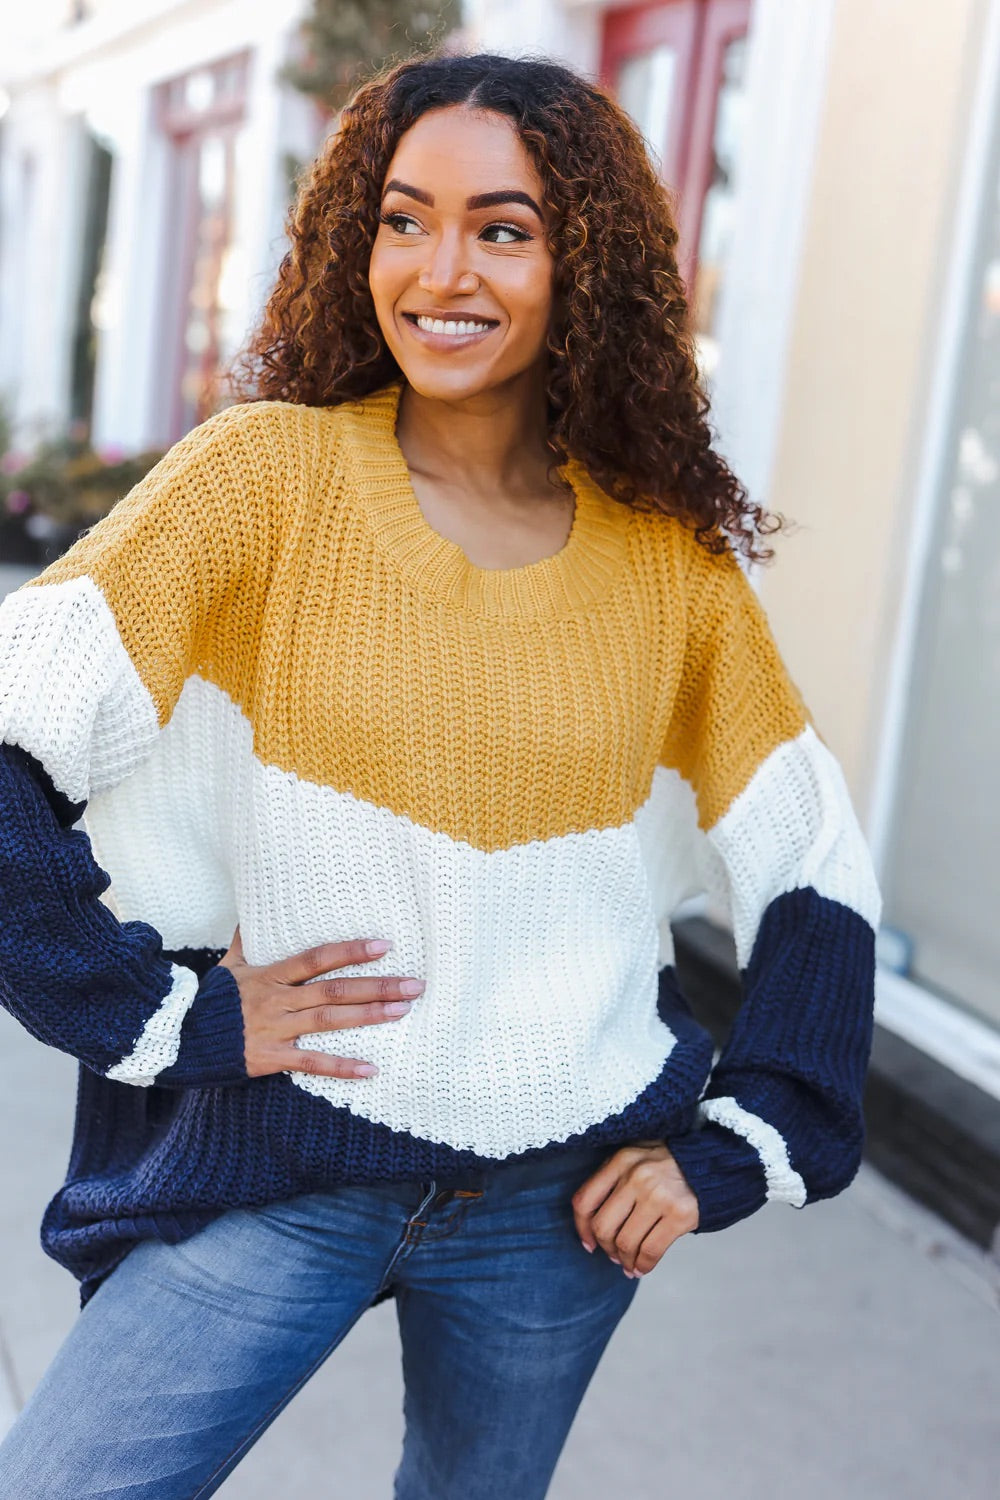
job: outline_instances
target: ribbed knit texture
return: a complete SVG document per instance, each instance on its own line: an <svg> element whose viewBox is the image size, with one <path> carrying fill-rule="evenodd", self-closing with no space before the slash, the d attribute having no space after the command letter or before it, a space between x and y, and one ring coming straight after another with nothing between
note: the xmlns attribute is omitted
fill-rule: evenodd
<svg viewBox="0 0 1000 1500"><path fill-rule="evenodd" d="M481 570L424 521L395 434L397 387L328 410L268 401L229 409L192 432L67 555L0 605L0 997L35 1034L82 1060L80 1100L70 1175L45 1216L45 1245L91 1289L140 1237L182 1238L220 1210L344 1183L427 1177L590 1142L666 1138L700 1201L702 1231L725 1227L771 1198L799 1205L841 1190L857 1168L863 1131L859 1102L870 1045L878 889L842 776L782 663L760 605L732 553L712 558L679 521L633 512L606 497L576 462L565 467L577 503L570 538L557 555L517 570ZM338 938L389 937L387 957L345 973L417 974L428 988L402 1022L304 1037L302 1045L375 1061L377 1078L245 1077L239 992L220 958L239 923L248 961L264 964ZM676 987L669 916L684 898L705 889L731 911L746 999L720 1059Z"/></svg>

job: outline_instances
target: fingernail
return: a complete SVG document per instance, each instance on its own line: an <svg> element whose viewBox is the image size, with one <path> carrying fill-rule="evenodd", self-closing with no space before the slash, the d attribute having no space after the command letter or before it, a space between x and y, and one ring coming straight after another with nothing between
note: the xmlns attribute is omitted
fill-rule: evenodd
<svg viewBox="0 0 1000 1500"><path fill-rule="evenodd" d="M377 1075L378 1069L375 1065L363 1063L355 1065L354 1072L355 1076L367 1077Z"/></svg>
<svg viewBox="0 0 1000 1500"><path fill-rule="evenodd" d="M613 1257L609 1257L613 1263L620 1266L621 1262L617 1258Z"/></svg>
<svg viewBox="0 0 1000 1500"><path fill-rule="evenodd" d="M389 1016L402 1016L408 1013L412 1007L412 1003L408 1001L402 1001L398 1002L390 1002L385 1005L385 1014Z"/></svg>
<svg viewBox="0 0 1000 1500"><path fill-rule="evenodd" d="M366 942L365 947L366 953L371 956L380 956L389 951L392 946L391 940L373 940Z"/></svg>
<svg viewBox="0 0 1000 1500"><path fill-rule="evenodd" d="M425 982L417 980L406 979L399 984L399 989L401 994L414 997L418 996L423 993L425 986Z"/></svg>
<svg viewBox="0 0 1000 1500"><path fill-rule="evenodd" d="M633 1271L628 1271L626 1270L624 1274L630 1279L639 1279L640 1273Z"/></svg>
<svg viewBox="0 0 1000 1500"><path fill-rule="evenodd" d="M592 1254L595 1249L595 1245L584 1242L580 1242L584 1245L583 1246L587 1252Z"/></svg>

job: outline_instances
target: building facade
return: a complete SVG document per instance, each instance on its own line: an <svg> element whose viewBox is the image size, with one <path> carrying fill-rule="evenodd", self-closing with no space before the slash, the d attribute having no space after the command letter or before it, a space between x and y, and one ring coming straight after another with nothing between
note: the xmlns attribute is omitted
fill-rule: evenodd
<svg viewBox="0 0 1000 1500"><path fill-rule="evenodd" d="M6 55L0 210L0 386L21 443L74 424L90 431L96 444L135 450L166 446L214 409L214 374L241 343L273 279L295 168L313 155L326 128L318 110L277 76L297 43L297 24L306 0L103 0L57 5L50 5Z"/></svg>
<svg viewBox="0 0 1000 1500"><path fill-rule="evenodd" d="M790 668L846 775L875 854L885 897L878 1002L879 1023L993 1102L1000 1097L1000 525L1000 0L660 0L640 5L588 0L466 0L466 44L490 50L555 55L607 84L639 123L676 202L699 342L722 448L754 497L797 523L777 544L777 562L754 577ZM136 448L173 440L202 416L214 367L243 339L276 269L292 164L311 155L326 128L314 110L274 77L294 38L300 0L134 0L128 8L106 0L22 51L5 84L12 100L2 127L1 380L22 432L51 422L88 421L97 441Z"/></svg>

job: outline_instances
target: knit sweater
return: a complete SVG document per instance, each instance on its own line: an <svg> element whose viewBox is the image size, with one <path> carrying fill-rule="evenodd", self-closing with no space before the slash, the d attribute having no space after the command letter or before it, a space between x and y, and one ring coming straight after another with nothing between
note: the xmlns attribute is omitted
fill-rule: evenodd
<svg viewBox="0 0 1000 1500"><path fill-rule="evenodd" d="M79 1058L79 1098L70 1170L43 1218L44 1247L81 1280L83 1300L139 1239L182 1240L225 1210L346 1184L436 1178L569 1148L665 1139L700 1203L699 1232L720 1230L774 1200L801 1206L841 1191L857 1170L864 1133L860 1097L870 1049L879 889L842 775L783 664L760 603L731 550L713 557L680 521L613 502L574 460L563 467L576 499L570 538L556 555L514 570L482 570L424 520L395 433L398 385L358 402L325 409L272 401L233 406L192 431L70 551L0 606L0 999L39 1038ZM374 1061L378 1075L350 1080L297 1072L247 1077L239 989L220 959L239 922L247 962L263 966L324 942L382 936L394 944L383 959L338 973L417 975L427 987L402 1021L302 1037L301 1046ZM731 916L744 999L720 1056L677 986L669 918L681 901L705 891Z"/></svg>

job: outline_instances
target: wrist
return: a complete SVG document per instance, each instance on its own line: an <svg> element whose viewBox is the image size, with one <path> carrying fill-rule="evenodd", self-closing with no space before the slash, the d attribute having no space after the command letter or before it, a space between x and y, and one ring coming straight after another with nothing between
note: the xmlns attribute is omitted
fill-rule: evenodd
<svg viewBox="0 0 1000 1500"><path fill-rule="evenodd" d="M767 1183L763 1165L757 1152L744 1138L712 1121L704 1121L699 1127L668 1139L666 1144L697 1203L698 1222L693 1232L710 1232L726 1228L755 1212L767 1202Z"/></svg>
<svg viewBox="0 0 1000 1500"><path fill-rule="evenodd" d="M175 1063L157 1076L156 1083L176 1087L213 1087L246 1082L245 1042L242 1007L239 989L233 971L221 964L216 964L206 972L182 1024L178 1057Z"/></svg>

